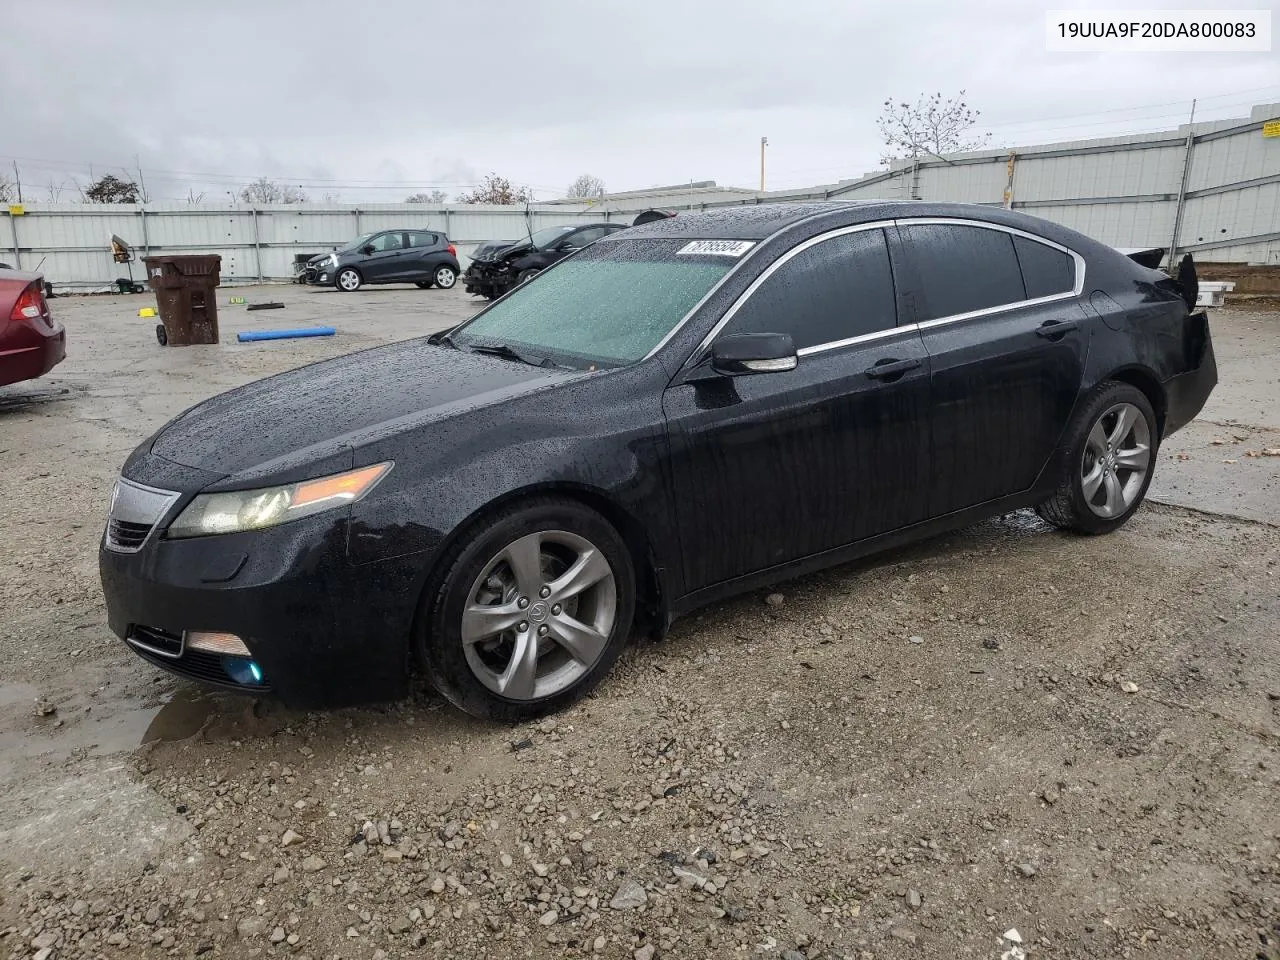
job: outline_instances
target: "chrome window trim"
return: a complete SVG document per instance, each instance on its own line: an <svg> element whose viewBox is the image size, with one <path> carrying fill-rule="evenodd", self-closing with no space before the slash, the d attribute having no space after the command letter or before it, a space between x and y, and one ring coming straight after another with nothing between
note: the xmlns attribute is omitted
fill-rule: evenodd
<svg viewBox="0 0 1280 960"><path fill-rule="evenodd" d="M962 314L951 315L923 322L921 326L947 320L967 318L984 312L1005 309L1028 304L1035 304L1080 295L1084 289L1086 265L1084 258L1074 250L1043 237L1018 228L989 222L958 217L922 217L918 218L901 218L895 221L896 226L928 225L932 224L959 225L994 230L1021 237L1048 246L1072 257L1075 267L1074 285L1072 291L983 309Z"/></svg>
<svg viewBox="0 0 1280 960"><path fill-rule="evenodd" d="M768 267L739 297L690 355L686 363L692 365L702 359L709 345L750 296L778 269L795 255L823 241L863 230L923 224L951 224L989 229L1023 237L1070 255L1074 265L1074 285L1071 291L1014 302L910 324L905 324L844 339L811 345L797 350L797 356L802 357L886 338L905 332L917 332L952 323L1005 312L1025 307L1042 305L1078 297L1084 291L1086 262L1078 252L1048 239L1015 227L958 217L919 217L877 221L840 228L818 235L793 248Z"/></svg>
<svg viewBox="0 0 1280 960"><path fill-rule="evenodd" d="M875 229L883 229L895 224L895 220L882 220L838 228L815 236L793 247L767 267L735 301L692 352L686 361L686 365L694 365L702 359L710 344L728 322L733 318L744 303L780 268L800 253L825 241L849 234ZM813 345L796 351L798 356L803 356L820 348L829 348L839 340L828 343ZM880 331L862 336L869 337L879 334L900 331L902 327L896 326L886 331Z"/></svg>

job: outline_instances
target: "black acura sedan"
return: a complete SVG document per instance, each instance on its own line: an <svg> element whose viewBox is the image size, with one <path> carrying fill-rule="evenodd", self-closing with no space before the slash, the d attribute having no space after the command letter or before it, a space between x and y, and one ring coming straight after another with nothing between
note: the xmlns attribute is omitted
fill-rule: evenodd
<svg viewBox="0 0 1280 960"><path fill-rule="evenodd" d="M1177 280L1068 229L1011 211L920 201L767 205L680 216L603 238L452 330L311 365L218 395L175 418L128 457L113 496L99 561L111 628L146 660L184 676L315 706L403 696L414 665L453 703L477 716L516 721L559 708L586 694L610 669L636 623L660 634L676 615L713 600L1018 508L1035 507L1053 525L1092 535L1117 529L1140 507L1162 440L1199 412L1218 377L1205 313L1195 313L1195 267L1185 260Z"/></svg>

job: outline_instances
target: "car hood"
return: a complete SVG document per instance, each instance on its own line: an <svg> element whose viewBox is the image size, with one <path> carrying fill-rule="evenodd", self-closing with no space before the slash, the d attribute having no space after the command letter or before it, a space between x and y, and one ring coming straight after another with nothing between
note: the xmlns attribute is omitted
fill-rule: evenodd
<svg viewBox="0 0 1280 960"><path fill-rule="evenodd" d="M366 438L435 419L466 414L469 410L517 397L584 375L578 371L536 367L487 355L474 354L428 343L424 337L320 362L258 381L206 400L173 420L154 436L150 453L166 460L243 483L272 479L285 483L341 468Z"/></svg>

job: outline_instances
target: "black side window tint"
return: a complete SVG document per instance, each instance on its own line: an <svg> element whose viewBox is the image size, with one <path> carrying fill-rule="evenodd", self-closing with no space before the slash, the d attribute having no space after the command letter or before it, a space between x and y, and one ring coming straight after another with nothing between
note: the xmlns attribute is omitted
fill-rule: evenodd
<svg viewBox="0 0 1280 960"><path fill-rule="evenodd" d="M1072 257L1061 251L1025 237L1014 236L1014 244L1026 290L1027 297L1031 299L1069 292L1074 289L1075 275L1075 265Z"/></svg>
<svg viewBox="0 0 1280 960"><path fill-rule="evenodd" d="M780 267L748 299L727 326L724 333L747 333L768 332L789 333L798 349L884 330L896 325L895 292L888 251L883 231L874 229L839 236L805 249Z"/></svg>
<svg viewBox="0 0 1280 960"><path fill-rule="evenodd" d="M434 233L418 232L413 232L409 234L411 246L417 248L429 248L435 246L437 242L437 237Z"/></svg>
<svg viewBox="0 0 1280 960"><path fill-rule="evenodd" d="M901 227L915 265L920 291L921 320L925 321L1018 302L1026 297L1011 235L1002 231L954 224L912 224Z"/></svg>

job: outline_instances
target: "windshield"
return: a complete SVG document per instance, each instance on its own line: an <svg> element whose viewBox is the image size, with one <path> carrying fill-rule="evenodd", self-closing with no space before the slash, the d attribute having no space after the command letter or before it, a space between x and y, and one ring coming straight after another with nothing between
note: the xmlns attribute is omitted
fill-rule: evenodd
<svg viewBox="0 0 1280 960"><path fill-rule="evenodd" d="M544 228L532 233L531 238L533 245L537 248L542 249L552 244L563 236L576 228L571 225Z"/></svg>
<svg viewBox="0 0 1280 960"><path fill-rule="evenodd" d="M359 236L341 249L348 250L357 248L361 246L369 240L376 234L373 233L368 233Z"/></svg>
<svg viewBox="0 0 1280 960"><path fill-rule="evenodd" d="M677 254L678 250L689 247L689 240L653 240L635 239L593 245L516 290L455 332L452 339L458 346L503 344L519 352L574 366L598 364L613 366L638 361L654 348L739 260L728 256Z"/></svg>

